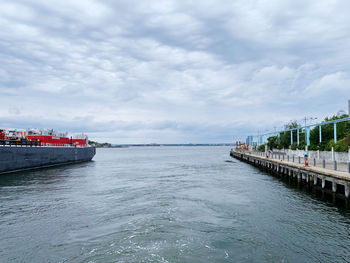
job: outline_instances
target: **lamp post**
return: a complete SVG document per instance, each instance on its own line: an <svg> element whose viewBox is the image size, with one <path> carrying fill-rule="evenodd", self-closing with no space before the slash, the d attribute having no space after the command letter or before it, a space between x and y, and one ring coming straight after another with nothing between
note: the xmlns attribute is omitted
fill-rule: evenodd
<svg viewBox="0 0 350 263"><path fill-rule="evenodd" d="M310 129L311 128L307 127L307 121L317 120L316 119L318 118L316 117L305 117L303 118L304 122L305 138L306 145L309 146L310 144L310 139L309 141L310 133Z"/></svg>

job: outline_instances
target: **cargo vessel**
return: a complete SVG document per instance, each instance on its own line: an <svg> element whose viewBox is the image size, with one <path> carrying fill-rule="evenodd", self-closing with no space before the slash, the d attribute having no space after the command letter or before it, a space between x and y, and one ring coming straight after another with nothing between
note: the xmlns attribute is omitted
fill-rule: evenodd
<svg viewBox="0 0 350 263"><path fill-rule="evenodd" d="M89 161L91 161L96 153L96 148L89 145L88 142L88 138L85 134L75 135L69 137L67 133L61 133L53 130L33 129L22 130L16 129L0 129L0 174L32 169L41 168L65 164Z"/></svg>

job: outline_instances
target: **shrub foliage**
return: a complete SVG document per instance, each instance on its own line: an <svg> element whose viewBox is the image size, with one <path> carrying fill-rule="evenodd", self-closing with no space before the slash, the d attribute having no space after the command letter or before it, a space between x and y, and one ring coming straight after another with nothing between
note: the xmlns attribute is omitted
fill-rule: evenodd
<svg viewBox="0 0 350 263"><path fill-rule="evenodd" d="M340 152L347 152L350 146L350 121L336 123L337 127L336 131L337 135L337 143L334 143L334 124L321 125L321 136L322 142L320 142L319 133L320 126L316 126L310 130L310 141L309 150L321 150L330 151L333 146L334 150ZM292 134L293 138L293 143L291 146L291 131L280 132L277 136L270 136L267 140L267 144L269 149L275 149L290 148L293 150L300 149L304 149L306 144L306 138L305 129L299 126L299 146L297 143L297 131L293 130ZM295 121L288 124L287 129L293 129L298 127L297 121ZM325 118L324 122L340 119L345 117L334 116L330 118ZM263 147L265 150L265 145Z"/></svg>

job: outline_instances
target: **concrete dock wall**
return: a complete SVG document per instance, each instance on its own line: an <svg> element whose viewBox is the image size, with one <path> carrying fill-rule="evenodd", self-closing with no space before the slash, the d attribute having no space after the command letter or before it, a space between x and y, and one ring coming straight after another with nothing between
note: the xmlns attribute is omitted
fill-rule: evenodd
<svg viewBox="0 0 350 263"><path fill-rule="evenodd" d="M299 183L308 185L310 187L318 187L322 189L328 190L335 195L349 199L350 193L350 174L345 172L331 170L318 167L312 167L301 164L289 162L284 160L270 159L265 157L252 154L248 152L231 150L230 155L234 158L246 162L275 174L280 177L287 177L295 180Z"/></svg>
<svg viewBox="0 0 350 263"><path fill-rule="evenodd" d="M37 168L45 166L49 166L67 163L89 161L92 159L96 152L96 147L87 147L83 148L77 147L45 147L7 146L0 146L0 173L8 172L33 168Z"/></svg>

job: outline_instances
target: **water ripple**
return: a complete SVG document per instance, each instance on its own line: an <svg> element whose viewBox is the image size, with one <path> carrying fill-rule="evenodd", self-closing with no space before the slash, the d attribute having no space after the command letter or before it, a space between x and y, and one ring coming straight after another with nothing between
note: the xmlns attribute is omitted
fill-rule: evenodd
<svg viewBox="0 0 350 263"><path fill-rule="evenodd" d="M99 149L93 162L9 175L0 177L0 262L7 262L214 262L350 262L350 212L345 209L277 179L251 166L228 157L229 147L136 147L124 149Z"/></svg>

